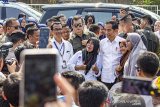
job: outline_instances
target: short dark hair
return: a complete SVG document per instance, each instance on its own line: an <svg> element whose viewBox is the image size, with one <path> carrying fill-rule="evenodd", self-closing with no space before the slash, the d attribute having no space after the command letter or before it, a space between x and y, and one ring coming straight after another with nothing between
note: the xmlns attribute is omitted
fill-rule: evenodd
<svg viewBox="0 0 160 107"><path fill-rule="evenodd" d="M20 31L15 31L17 32L13 32L9 38L10 41L14 44L18 42L20 40L25 40L25 34L24 33Z"/></svg>
<svg viewBox="0 0 160 107"><path fill-rule="evenodd" d="M71 21L72 26L74 23L73 22L78 20L81 19L83 25L84 21L84 18L83 20L82 16L77 15L73 17Z"/></svg>
<svg viewBox="0 0 160 107"><path fill-rule="evenodd" d="M25 29L26 31L31 28L34 28L35 24L33 23L28 23L25 27Z"/></svg>
<svg viewBox="0 0 160 107"><path fill-rule="evenodd" d="M114 30L118 29L118 23L114 21L107 21L106 24L111 24L112 26L113 31Z"/></svg>
<svg viewBox="0 0 160 107"><path fill-rule="evenodd" d="M128 22L132 23L132 19L127 15L129 14L126 15L120 19L120 21L124 21L124 23L128 23Z"/></svg>
<svg viewBox="0 0 160 107"><path fill-rule="evenodd" d="M51 26L51 30L55 29L52 27L55 25L60 25L58 24L62 25L60 21L58 21L54 22Z"/></svg>
<svg viewBox="0 0 160 107"><path fill-rule="evenodd" d="M31 28L27 30L27 38L29 35L33 35L35 31L38 31L40 29L36 28Z"/></svg>
<svg viewBox="0 0 160 107"><path fill-rule="evenodd" d="M153 24L153 21L151 16L149 15L145 15L140 18L148 21L147 22L151 25Z"/></svg>
<svg viewBox="0 0 160 107"><path fill-rule="evenodd" d="M16 107L18 107L19 103L19 86L21 78L20 77L19 73L13 73L7 76L9 77L4 81L3 85L3 89L5 97L6 97L10 104Z"/></svg>
<svg viewBox="0 0 160 107"><path fill-rule="evenodd" d="M89 27L89 31L96 33L99 32L100 28L98 25L94 24L93 24Z"/></svg>
<svg viewBox="0 0 160 107"><path fill-rule="evenodd" d="M84 76L82 74L72 71L66 71L68 72L63 72L61 75L65 78L70 80L72 81L69 81L72 86L77 90L79 88L80 84L82 84L85 80Z"/></svg>
<svg viewBox="0 0 160 107"><path fill-rule="evenodd" d="M108 93L108 88L103 84L97 81L87 81L83 83L82 84L79 88L78 90L79 98L80 107L100 107L101 104L105 101L106 101Z"/></svg>
<svg viewBox="0 0 160 107"><path fill-rule="evenodd" d="M137 65L143 72L145 76L150 77L154 77L156 74L158 70L159 66L159 59L157 55L155 53L151 52L145 52L139 56L137 60Z"/></svg>

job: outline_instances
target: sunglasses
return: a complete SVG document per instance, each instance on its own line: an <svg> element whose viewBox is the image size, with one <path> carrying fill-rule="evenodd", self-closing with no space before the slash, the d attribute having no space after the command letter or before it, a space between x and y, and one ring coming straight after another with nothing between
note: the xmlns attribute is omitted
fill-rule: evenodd
<svg viewBox="0 0 160 107"><path fill-rule="evenodd" d="M78 24L73 25L75 28L84 26L80 23Z"/></svg>

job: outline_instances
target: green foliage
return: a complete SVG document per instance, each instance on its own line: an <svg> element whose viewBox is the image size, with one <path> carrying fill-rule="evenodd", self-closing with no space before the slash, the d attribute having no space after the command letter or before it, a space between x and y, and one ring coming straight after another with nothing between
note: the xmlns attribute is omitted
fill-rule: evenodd
<svg viewBox="0 0 160 107"><path fill-rule="evenodd" d="M160 0L133 0L133 4L136 5L160 5Z"/></svg>

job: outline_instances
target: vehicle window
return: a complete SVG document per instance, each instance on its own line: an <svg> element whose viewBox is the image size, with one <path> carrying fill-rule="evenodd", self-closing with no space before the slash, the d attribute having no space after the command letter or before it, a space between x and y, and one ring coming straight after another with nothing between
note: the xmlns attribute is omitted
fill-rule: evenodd
<svg viewBox="0 0 160 107"><path fill-rule="evenodd" d="M59 10L58 15L63 14L68 18L72 16L75 16L78 10Z"/></svg>
<svg viewBox="0 0 160 107"><path fill-rule="evenodd" d="M9 18L11 17L18 18L19 13L23 12L22 11L18 9L14 8L6 7L6 17ZM29 16L25 13L27 17Z"/></svg>
<svg viewBox="0 0 160 107"><path fill-rule="evenodd" d="M111 20L112 14L112 12L82 12L83 17L84 16L88 13L90 13L94 15L95 17L95 21L97 22L101 22L105 23L107 20Z"/></svg>

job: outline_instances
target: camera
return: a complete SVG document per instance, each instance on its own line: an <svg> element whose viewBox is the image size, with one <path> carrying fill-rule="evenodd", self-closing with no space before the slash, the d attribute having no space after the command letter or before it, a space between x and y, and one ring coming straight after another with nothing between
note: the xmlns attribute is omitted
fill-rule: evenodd
<svg viewBox="0 0 160 107"><path fill-rule="evenodd" d="M5 58L8 56L9 50L9 49L13 47L13 43L12 42L8 42L1 45L3 46L0 46L0 51L2 54L4 60L4 64L1 72L5 74L9 74L8 67L7 69L7 64L11 65L13 63L13 59L12 61L6 60L5 62Z"/></svg>

